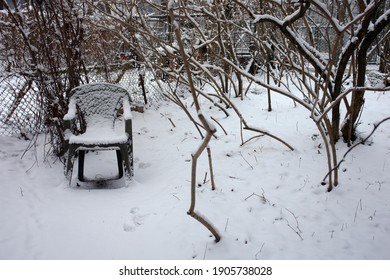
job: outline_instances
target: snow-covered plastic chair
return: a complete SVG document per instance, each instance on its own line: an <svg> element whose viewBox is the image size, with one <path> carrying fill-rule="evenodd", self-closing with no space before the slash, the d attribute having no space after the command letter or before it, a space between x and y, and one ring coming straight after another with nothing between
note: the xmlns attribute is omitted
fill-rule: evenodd
<svg viewBox="0 0 390 280"><path fill-rule="evenodd" d="M77 152L79 157L78 178L80 181L84 181L84 164L85 152L88 150L116 150L119 178L123 177L123 165L125 168L125 172L128 177L133 176L133 153L132 130L132 117L130 105L130 97L128 91L121 87L116 85L105 83L95 83L82 85L73 89L71 95L68 112L64 117L65 139L64 150L67 151L65 172L70 181L73 168L73 158ZM86 131L77 135L73 129L77 115L79 116L78 120L82 120ZM124 123L116 122L121 111Z"/></svg>

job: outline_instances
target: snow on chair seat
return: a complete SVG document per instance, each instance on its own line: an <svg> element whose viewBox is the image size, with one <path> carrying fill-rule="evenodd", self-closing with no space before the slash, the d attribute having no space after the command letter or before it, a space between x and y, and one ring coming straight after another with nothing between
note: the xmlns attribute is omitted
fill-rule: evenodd
<svg viewBox="0 0 390 280"><path fill-rule="evenodd" d="M68 112L64 117L65 137L64 150L67 151L65 174L71 179L74 157L78 152L79 158L78 179L84 182L84 159L86 150L116 150L119 178L123 176L123 166L128 177L133 175L132 117L130 107L130 100L129 93L123 88L116 85L105 83L95 83L91 84L86 84L75 88L71 91L71 95ZM74 130L76 119L83 123L85 131L77 135ZM123 123L118 118L118 112L123 109Z"/></svg>
<svg viewBox="0 0 390 280"><path fill-rule="evenodd" d="M87 130L83 134L77 135L71 135L69 138L69 143L72 144L100 145L107 145L121 143L126 143L128 139L127 133L123 132L122 133L118 132L113 129L108 127L103 127L95 126L93 127L87 127Z"/></svg>

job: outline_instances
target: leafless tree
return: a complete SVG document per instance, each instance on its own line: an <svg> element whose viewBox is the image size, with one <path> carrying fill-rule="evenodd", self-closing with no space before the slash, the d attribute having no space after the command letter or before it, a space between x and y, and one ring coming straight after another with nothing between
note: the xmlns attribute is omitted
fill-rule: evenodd
<svg viewBox="0 0 390 280"><path fill-rule="evenodd" d="M328 163L329 170L333 170L333 181L330 176L329 189L338 184L337 170L333 168L337 163L337 155L335 145L339 138L340 130L346 142L355 139L356 122L361 111L364 100L364 94L367 89L365 82L366 77L367 57L373 42L387 27L390 21L390 10L383 8L386 1L338 1L336 6L333 1L306 0L294 1L281 1L263 0L262 4L273 6L267 13L258 12L244 1L234 0L235 5L246 11L246 15L257 25L262 24L268 24L277 30L278 39L268 38L275 50L272 54L279 64L281 69L288 69L289 75L293 74L297 77L302 90L303 98L292 96L290 90L272 88L275 91L290 97L311 111L311 116L317 125L327 147ZM340 127L341 118L340 114L342 103L348 111L342 127ZM246 28L241 31L249 34L258 45L262 44L258 36ZM325 46L318 45L318 39L322 39ZM347 86L351 80L351 86ZM351 101L347 100L350 95ZM263 84L266 88L270 86Z"/></svg>
<svg viewBox="0 0 390 280"><path fill-rule="evenodd" d="M242 87L242 78L265 87L269 91L287 96L308 110L324 141L328 156L329 182L328 191L338 184L336 144L341 132L345 141L352 141L355 137L356 122L362 107L365 92L372 89L366 86L365 81L368 55L377 37L381 36L384 43L388 35L383 35L390 21L390 10L384 6L386 1L341 1L315 0L284 1L264 0L257 2L237 0L191 1L139 1L104 1L111 4L109 12L105 9L99 9L102 13L122 27L112 31L125 40L142 59L156 74L165 76L170 82L175 81L177 85L166 95L185 110L201 134L205 127L184 106L177 92L178 85L184 85L191 89L191 82L184 74L184 59L173 30L172 21L168 14L168 8L173 8L175 21L180 26L187 62L194 78L196 94L205 98L215 105L225 104L227 108L232 107L240 119L243 128L265 134L265 132L247 125L244 117L231 102L229 88L233 89L236 97L243 96L245 91ZM262 81L250 68L254 65L263 71L272 64L272 75L275 85ZM293 77L297 87L301 90L301 96L294 95L286 81L284 76ZM238 42L242 42L247 46L249 60L241 60ZM205 93L198 82L206 83L216 90L214 94ZM341 128L341 109L348 111ZM275 136L269 135L275 139L284 142Z"/></svg>
<svg viewBox="0 0 390 280"><path fill-rule="evenodd" d="M62 145L64 135L62 119L67 110L70 90L80 84L89 82L92 75L103 73L107 81L113 80L109 75L111 66L120 52L120 46L124 43L105 28L100 28L92 23L100 20L99 14L92 11L84 0L60 0L19 1L10 1L0 0L3 9L0 15L0 37L3 46L0 51L6 73L24 81L25 85L20 90L12 108L17 108L20 102L27 93L34 95L34 99L39 103L38 110L32 120L36 121L33 125L39 127L43 126L50 136L48 138L55 154L59 155L63 153ZM11 110L8 115L12 115L15 111ZM113 30L116 26L111 26Z"/></svg>
<svg viewBox="0 0 390 280"><path fill-rule="evenodd" d="M14 1L11 5L8 1L0 0L5 9L2 15L3 19L0 23L0 36L2 41L6 46L3 50L2 56L5 60L7 72L24 78L29 88L24 93L33 92L40 105L40 110L35 118L47 128L51 138L53 146L58 154L62 151L63 129L61 120L67 109L67 95L71 89L80 83L84 69L81 51L84 33L83 20L85 13L85 6L75 1L61 0L50 1L42 0L29 5Z"/></svg>

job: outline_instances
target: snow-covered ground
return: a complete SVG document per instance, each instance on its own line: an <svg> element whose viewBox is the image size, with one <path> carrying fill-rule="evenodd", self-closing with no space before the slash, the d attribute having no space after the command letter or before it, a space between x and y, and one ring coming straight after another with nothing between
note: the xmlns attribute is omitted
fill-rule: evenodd
<svg viewBox="0 0 390 280"><path fill-rule="evenodd" d="M44 159L44 136L39 137L36 147L23 154L29 142L8 137L0 136L0 259L245 259L390 259L390 121L379 127L369 145L360 145L351 152L341 166L340 185L329 194L321 183L326 171L325 151L317 131L307 111L283 96L273 95L273 112L267 112L266 93L249 93L244 101L234 99L249 124L263 128L285 140L296 149L291 151L281 144L266 136L255 139L242 146L238 119L232 111L230 117L204 106L203 112L217 119L228 132L226 136L220 128L211 143L216 186L215 192L211 190L207 154L202 155L198 166L197 210L209 219L223 238L216 244L207 229L187 214L190 202L190 176L191 154L200 144L199 134L183 112L172 104L164 103L146 108L144 113L134 113L133 127L135 162L135 177L130 181L120 180L105 183L77 185L75 178L70 185L64 176L62 162L50 158ZM372 131L373 123L388 116L390 100L389 93L368 93L359 129L363 136ZM87 153L86 175L99 177L115 175L115 154L111 152ZM348 149L344 143L338 143L339 157ZM246 139L256 135L249 132L243 132Z"/></svg>

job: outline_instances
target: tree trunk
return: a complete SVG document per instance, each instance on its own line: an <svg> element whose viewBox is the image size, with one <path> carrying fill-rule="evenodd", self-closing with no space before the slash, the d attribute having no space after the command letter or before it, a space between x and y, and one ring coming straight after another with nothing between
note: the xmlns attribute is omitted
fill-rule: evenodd
<svg viewBox="0 0 390 280"><path fill-rule="evenodd" d="M377 8L380 10L372 10L381 12L371 17L366 17L368 19L363 21L363 31L364 29L368 32L364 36L362 41L357 49L357 74L356 87L361 88L365 86L366 77L367 59L367 54L369 49L373 42L379 35L383 30L385 30L390 22L390 18L384 16L382 20L378 20L375 24L375 29L369 31L369 22L376 19L379 15L383 13L380 6L387 2L383 1L379 1ZM352 98L352 102L348 113L347 118L341 130L343 135L344 140L349 143L357 138L356 135L356 124L360 115L364 102L364 90L358 89L353 93Z"/></svg>
<svg viewBox="0 0 390 280"><path fill-rule="evenodd" d="M336 105L335 105L333 109L332 110L332 118L331 131L327 132L329 133L333 136L331 137L333 144L337 142L339 138L340 124L340 103Z"/></svg>
<svg viewBox="0 0 390 280"><path fill-rule="evenodd" d="M351 105L348 114L347 118L342 127L341 130L343 137L344 141L348 143L349 144L354 141L355 141L357 137L356 134L356 124L358 120L359 116L364 104L364 90L359 90L361 91L357 91L353 92L352 97Z"/></svg>
<svg viewBox="0 0 390 280"><path fill-rule="evenodd" d="M350 145L351 141L355 141L357 137L356 134L356 124L360 115L364 102L364 90L355 90L352 95L351 105L349 108L347 116L345 121L341 129L342 134L344 141ZM356 87L364 87L366 79L367 55L368 50L371 43L368 39L370 35L367 35L358 50L356 64L357 62L357 72Z"/></svg>
<svg viewBox="0 0 390 280"><path fill-rule="evenodd" d="M380 55L380 64L379 71L382 73L386 73L390 72L390 36L384 41L382 51Z"/></svg>

